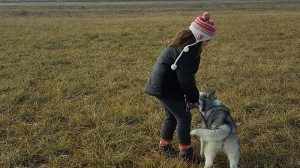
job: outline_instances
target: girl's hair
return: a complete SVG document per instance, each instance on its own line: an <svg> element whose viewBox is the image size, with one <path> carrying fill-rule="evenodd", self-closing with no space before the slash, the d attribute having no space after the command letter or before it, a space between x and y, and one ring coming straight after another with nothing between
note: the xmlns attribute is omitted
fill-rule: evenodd
<svg viewBox="0 0 300 168"><path fill-rule="evenodd" d="M173 38L168 41L167 42L166 46L168 47L172 47L177 48L177 49L180 53L186 45L192 44L196 42L196 40L191 30L183 30L179 32L173 37ZM196 48L200 49L200 51L202 51L201 44L201 42L197 44L195 44Z"/></svg>

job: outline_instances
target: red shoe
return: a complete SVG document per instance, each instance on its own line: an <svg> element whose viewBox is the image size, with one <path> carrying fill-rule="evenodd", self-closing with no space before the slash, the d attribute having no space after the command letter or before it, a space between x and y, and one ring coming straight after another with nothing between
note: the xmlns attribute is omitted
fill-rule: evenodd
<svg viewBox="0 0 300 168"><path fill-rule="evenodd" d="M201 159L200 159L195 155L192 147L191 146L181 149L180 150L179 155L179 159L184 161L188 163L195 164L199 164L201 163Z"/></svg>
<svg viewBox="0 0 300 168"><path fill-rule="evenodd" d="M160 143L159 146L159 152L165 155L172 157L177 157L178 155L178 151L177 151L173 148L171 143L165 142L164 143Z"/></svg>

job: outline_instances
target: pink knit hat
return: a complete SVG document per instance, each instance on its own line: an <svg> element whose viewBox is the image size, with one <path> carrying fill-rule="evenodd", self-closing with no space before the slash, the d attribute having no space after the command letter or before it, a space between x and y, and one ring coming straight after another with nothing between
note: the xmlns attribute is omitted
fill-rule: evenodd
<svg viewBox="0 0 300 168"><path fill-rule="evenodd" d="M191 30L195 37L197 43L201 41L212 40L215 34L216 29L212 20L210 20L210 15L208 12L204 12L202 16L197 17L191 24L189 28Z"/></svg>
<svg viewBox="0 0 300 168"><path fill-rule="evenodd" d="M204 12L202 16L198 16L191 24L189 28L192 32L196 40L196 42L192 44L190 44L184 47L180 54L176 59L174 63L171 65L171 69L174 70L178 69L177 68L177 63L181 56L182 56L183 52L189 52L189 47L194 45L200 42L209 40L213 39L213 38L215 35L216 27L215 29L214 23L211 19L210 21L210 15L208 12Z"/></svg>

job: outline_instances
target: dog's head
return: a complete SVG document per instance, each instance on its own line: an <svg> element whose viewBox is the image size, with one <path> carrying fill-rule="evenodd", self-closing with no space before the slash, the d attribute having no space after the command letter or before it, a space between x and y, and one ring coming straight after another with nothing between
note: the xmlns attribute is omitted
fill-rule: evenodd
<svg viewBox="0 0 300 168"><path fill-rule="evenodd" d="M208 92L199 92L200 96L199 95L200 110L202 113L206 113L211 107L221 105L221 102L217 99L215 95L215 91L210 91Z"/></svg>

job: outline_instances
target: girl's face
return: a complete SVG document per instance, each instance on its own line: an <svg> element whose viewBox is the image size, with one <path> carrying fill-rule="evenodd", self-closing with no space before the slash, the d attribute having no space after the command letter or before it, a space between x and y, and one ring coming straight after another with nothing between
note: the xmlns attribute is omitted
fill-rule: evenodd
<svg viewBox="0 0 300 168"><path fill-rule="evenodd" d="M204 41L202 42L202 46L204 46L208 45L209 40Z"/></svg>

